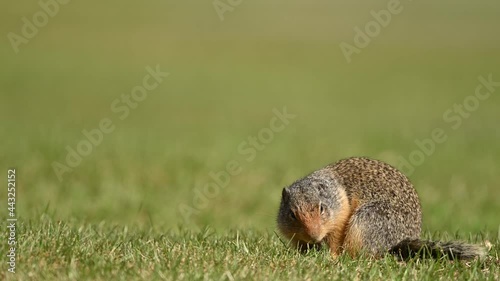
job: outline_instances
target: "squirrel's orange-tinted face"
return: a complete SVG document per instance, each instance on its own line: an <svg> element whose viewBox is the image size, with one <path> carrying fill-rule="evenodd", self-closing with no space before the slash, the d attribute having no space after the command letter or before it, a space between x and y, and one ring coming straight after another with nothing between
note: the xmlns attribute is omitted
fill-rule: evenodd
<svg viewBox="0 0 500 281"><path fill-rule="evenodd" d="M330 215L330 211L325 203L324 205L318 198L311 197L306 195L297 197L297 193L293 199L285 188L283 189L280 209L278 217L278 226L283 234L290 239L296 239L308 243L318 243L322 241L328 232L328 223Z"/></svg>

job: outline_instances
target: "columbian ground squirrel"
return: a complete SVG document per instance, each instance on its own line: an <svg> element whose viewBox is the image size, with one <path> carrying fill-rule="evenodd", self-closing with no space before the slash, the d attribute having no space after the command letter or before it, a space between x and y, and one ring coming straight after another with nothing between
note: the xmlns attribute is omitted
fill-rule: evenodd
<svg viewBox="0 0 500 281"><path fill-rule="evenodd" d="M459 242L443 242L420 240L422 218L419 198L412 184L405 175L390 165L380 161L361 157L356 157L341 160L312 173L283 189L280 207L277 221L279 230L290 241L292 245L302 251L318 247L323 243L327 244L333 258L346 251L352 258L364 253L377 257L390 253L404 259L424 255L435 257L444 255L459 259L471 259L485 256L485 251L482 247Z"/></svg>

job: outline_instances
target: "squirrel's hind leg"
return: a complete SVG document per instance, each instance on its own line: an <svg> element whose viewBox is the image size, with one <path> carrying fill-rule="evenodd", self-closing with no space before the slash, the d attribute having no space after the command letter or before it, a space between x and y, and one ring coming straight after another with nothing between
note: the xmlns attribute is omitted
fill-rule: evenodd
<svg viewBox="0 0 500 281"><path fill-rule="evenodd" d="M412 231L399 222L401 219L405 220L404 215L401 210L396 208L387 202L381 201L377 201L362 204L350 218L343 247L353 258L363 252L376 257L381 255L387 251L391 246L396 244L404 238L409 237L418 237L421 233L411 233Z"/></svg>

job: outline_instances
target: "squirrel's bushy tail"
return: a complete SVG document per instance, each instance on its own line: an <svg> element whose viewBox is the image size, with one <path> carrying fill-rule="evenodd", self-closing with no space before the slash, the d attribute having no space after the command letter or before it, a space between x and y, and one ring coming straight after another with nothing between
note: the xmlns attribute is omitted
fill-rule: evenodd
<svg viewBox="0 0 500 281"><path fill-rule="evenodd" d="M439 258L443 256L446 256L452 259L468 260L476 258L483 259L487 253L483 247L458 241L443 242L437 241L432 241L416 239L405 239L390 249L389 252L394 255L404 260L415 257L424 258Z"/></svg>

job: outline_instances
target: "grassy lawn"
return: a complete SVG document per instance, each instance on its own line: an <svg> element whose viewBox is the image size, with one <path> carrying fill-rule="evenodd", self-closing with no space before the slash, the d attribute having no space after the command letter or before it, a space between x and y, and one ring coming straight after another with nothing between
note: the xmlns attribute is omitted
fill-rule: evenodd
<svg viewBox="0 0 500 281"><path fill-rule="evenodd" d="M498 245L490 251L490 257L483 262L457 262L446 260L412 260L408 262L401 262L390 256L377 260L365 258L353 259L346 255L333 262L327 251L316 251L302 255L286 248L274 233L249 228L239 230L235 229L218 233L208 228L196 233L186 230L176 232L151 228L139 228L131 225L111 224L104 222L94 224L74 221L57 221L45 214L33 220L25 223L20 228L21 251L23 268L15 276L20 279L34 279L48 280L52 279L125 280L141 279L146 280L160 279L175 280L311 280L325 279L330 280L368 279L373 280L421 280L452 279L473 280L482 279L497 280L500 273L498 259L500 252ZM434 234L433 238L443 238Z"/></svg>
<svg viewBox="0 0 500 281"><path fill-rule="evenodd" d="M271 280L366 279L385 280L500 279L500 126L500 86L491 87L489 96L471 105L481 78L500 82L499 4L495 1L473 4L467 1L401 1L403 9L348 63L338 45L342 42L354 44L355 28L374 20L370 12L387 8L387 0L360 5L347 1L310 4L300 1L244 1L220 18L210 1L195 3L151 0L139 3L130 1L94 2L69 1L15 53L7 35L11 32L22 35L23 17L30 19L41 9L38 3L9 2L0 13L0 62L0 174L6 177L8 168L17 168L16 205L16 274L8 273L6 240L1 242L0 280L129 280L140 279ZM342 258L333 262L326 250L300 255L286 248L275 233L275 220L282 188L315 169L348 156L366 156L383 160L406 171L418 191L423 209L423 237L443 240L457 239L493 245L485 262L413 261L402 263L389 256L380 260ZM147 90L145 98L130 105L121 96L133 93L157 67L168 74L153 87ZM68 165L68 151L81 149L89 133L101 128L104 120L114 128L93 143L90 152ZM279 112L285 111L294 116L261 142ZM7 206L7 185L1 185L0 206ZM231 175L221 185L213 175L227 172ZM7 226L8 210L2 207L0 219ZM63 173L54 171L55 162L68 167ZM433 140L437 129L441 134L441 143ZM251 144L254 137L258 139L257 147Z"/></svg>

